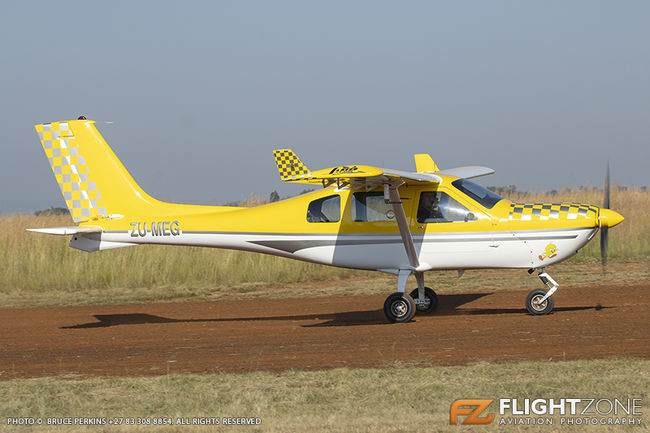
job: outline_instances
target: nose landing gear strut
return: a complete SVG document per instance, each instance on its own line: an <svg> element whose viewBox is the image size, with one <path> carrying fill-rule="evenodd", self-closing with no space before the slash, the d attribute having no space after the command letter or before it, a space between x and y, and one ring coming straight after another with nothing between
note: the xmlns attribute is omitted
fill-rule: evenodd
<svg viewBox="0 0 650 433"><path fill-rule="evenodd" d="M533 315L544 315L550 313L553 308L554 304L552 296L559 286L555 280L547 274L544 267L538 275L540 279L549 289L547 292L542 289L537 289L533 290L527 295L526 302L526 308L529 313Z"/></svg>

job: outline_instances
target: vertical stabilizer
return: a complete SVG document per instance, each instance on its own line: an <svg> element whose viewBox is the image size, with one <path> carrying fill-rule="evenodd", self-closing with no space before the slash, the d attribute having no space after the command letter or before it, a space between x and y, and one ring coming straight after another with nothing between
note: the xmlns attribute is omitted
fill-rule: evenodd
<svg viewBox="0 0 650 433"><path fill-rule="evenodd" d="M162 203L147 195L135 182L96 129L93 120L74 120L35 125L45 152L66 203L75 222L106 218L112 215L127 215L141 212L145 207Z"/></svg>

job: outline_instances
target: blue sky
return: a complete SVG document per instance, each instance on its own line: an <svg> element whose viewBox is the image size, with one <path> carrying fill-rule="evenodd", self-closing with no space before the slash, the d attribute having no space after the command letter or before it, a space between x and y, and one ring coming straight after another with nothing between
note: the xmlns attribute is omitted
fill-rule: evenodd
<svg viewBox="0 0 650 433"><path fill-rule="evenodd" d="M647 162L650 156L650 3L642 1L610 2L589 1L395 2L281 2L216 1L212 2L7 2L0 17L2 68L0 84L3 158L0 162L0 211L65 205L32 126L36 123L70 119L82 114L94 120L107 141L143 189L159 199L178 202L220 204L276 190L283 196L300 192L301 186L281 184L271 151L281 147L292 147L312 170L349 163L413 169L413 153L430 153L441 168L473 164L493 167L498 173L482 180L485 185L516 185L523 190L543 190L579 185L601 185L608 158L611 162L613 180L625 185L648 185Z"/></svg>

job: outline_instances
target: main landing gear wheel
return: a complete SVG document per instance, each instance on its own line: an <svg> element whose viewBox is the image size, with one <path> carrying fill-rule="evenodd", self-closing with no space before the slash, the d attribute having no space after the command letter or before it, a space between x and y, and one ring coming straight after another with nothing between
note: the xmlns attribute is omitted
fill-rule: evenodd
<svg viewBox="0 0 650 433"><path fill-rule="evenodd" d="M541 289L536 289L529 293L526 299L526 307L529 313L533 315L544 315L549 313L553 309L554 303L552 295L541 303L539 301L545 296L547 292Z"/></svg>
<svg viewBox="0 0 650 433"><path fill-rule="evenodd" d="M404 323L410 321L413 317L416 310L416 306L414 301L408 294L397 292L389 296L384 303L384 314L391 323Z"/></svg>
<svg viewBox="0 0 650 433"><path fill-rule="evenodd" d="M437 295L431 288L425 287L424 289L425 291L424 296L425 294L424 304L418 303L418 288L414 289L410 294L411 298L413 298L416 304L416 309L418 314L426 314L432 312L437 306L438 302Z"/></svg>

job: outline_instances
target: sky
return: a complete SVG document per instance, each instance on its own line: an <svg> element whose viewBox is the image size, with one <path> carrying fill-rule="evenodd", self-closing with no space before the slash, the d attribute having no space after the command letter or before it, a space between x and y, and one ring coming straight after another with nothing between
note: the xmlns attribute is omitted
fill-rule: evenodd
<svg viewBox="0 0 650 433"><path fill-rule="evenodd" d="M115 153L143 189L160 200L198 204L224 204L277 190L281 196L295 195L307 186L281 183L271 150L290 146L312 170L347 164L360 164L414 171L413 153L430 153L440 168L479 164L495 169L497 174L480 179L483 185L515 185L521 190L543 191L568 186L601 186L609 159L614 182L624 185L648 185L650 152L650 2L558 1L531 2L509 1L311 1L55 2L27 1L5 3L0 18L0 116L3 133L0 167L0 212L30 211L65 204L33 127L37 123L74 119L81 115L93 120Z"/></svg>

